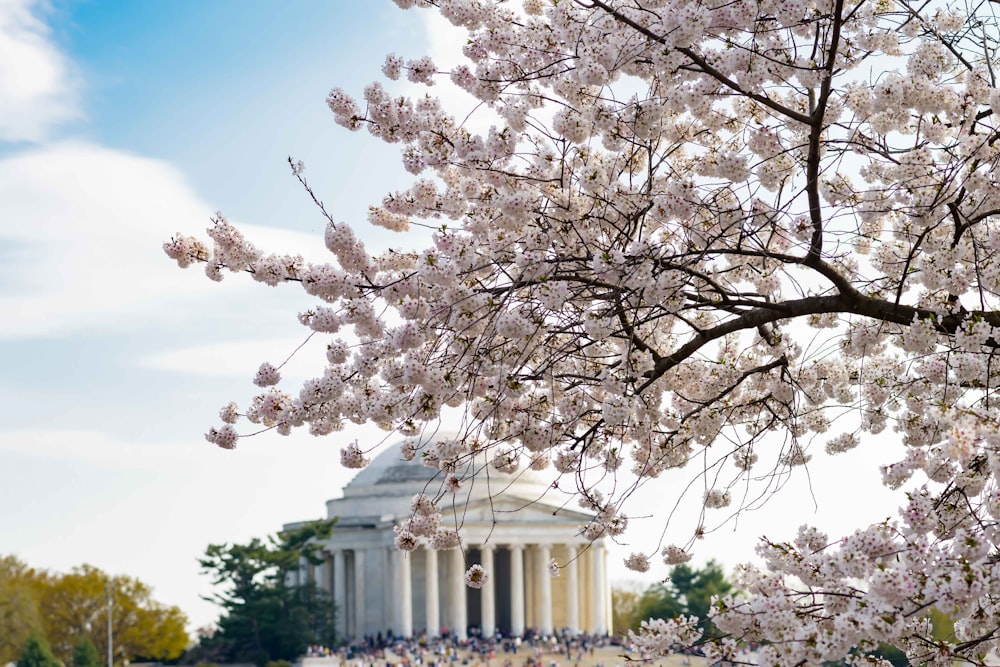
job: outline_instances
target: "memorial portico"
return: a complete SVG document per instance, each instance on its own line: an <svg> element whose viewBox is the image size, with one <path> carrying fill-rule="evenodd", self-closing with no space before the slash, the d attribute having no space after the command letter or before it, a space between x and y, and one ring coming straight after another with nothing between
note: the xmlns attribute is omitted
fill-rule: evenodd
<svg viewBox="0 0 1000 667"><path fill-rule="evenodd" d="M313 571L319 585L330 592L336 604L339 635L351 641L378 635L413 636L424 633L434 637L445 631L466 639L469 633L521 635L529 626L546 635L565 628L572 632L608 633L611 626L610 590L607 573L607 549L602 540L590 544L579 535L581 525L589 521L592 515L545 502L548 482L530 470L507 475L491 470L489 478L469 483L470 490L462 489L461 527L462 549L434 551L423 546L409 553L394 549L394 527L410 518L410 500L416 494L436 491L435 471L416 461L403 461L398 445L380 454L343 489L343 497L327 501L327 516L339 518L332 536L322 545L327 556L324 565ZM477 562L489 573L487 582L481 589L468 588L464 581L466 570ZM553 577L547 569L552 558L560 565L559 576Z"/></svg>

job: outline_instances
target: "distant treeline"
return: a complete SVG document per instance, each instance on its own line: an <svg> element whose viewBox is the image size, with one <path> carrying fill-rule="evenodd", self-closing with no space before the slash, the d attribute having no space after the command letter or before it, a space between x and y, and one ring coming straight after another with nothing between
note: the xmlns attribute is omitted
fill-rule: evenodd
<svg viewBox="0 0 1000 667"><path fill-rule="evenodd" d="M0 557L0 665L16 661L20 667L47 667L60 664L70 667L90 667L106 664L107 648L108 599L110 595L113 656L116 665L147 660L154 661L172 660L182 655L190 642L185 627L188 620L179 608L161 604L153 599L150 588L138 580L127 576L110 576L94 566L84 564L65 574L36 570L13 556Z"/></svg>

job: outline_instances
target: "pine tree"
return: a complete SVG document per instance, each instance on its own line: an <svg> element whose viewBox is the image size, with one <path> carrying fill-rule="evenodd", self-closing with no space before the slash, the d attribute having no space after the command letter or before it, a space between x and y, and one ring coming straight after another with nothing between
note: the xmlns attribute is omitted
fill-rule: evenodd
<svg viewBox="0 0 1000 667"><path fill-rule="evenodd" d="M82 637L73 649L72 663L73 667L100 667L101 663L99 654L92 640L88 637Z"/></svg>
<svg viewBox="0 0 1000 667"><path fill-rule="evenodd" d="M17 667L60 667L59 663L52 654L49 644L45 637L41 634L35 633L30 636L17 662Z"/></svg>

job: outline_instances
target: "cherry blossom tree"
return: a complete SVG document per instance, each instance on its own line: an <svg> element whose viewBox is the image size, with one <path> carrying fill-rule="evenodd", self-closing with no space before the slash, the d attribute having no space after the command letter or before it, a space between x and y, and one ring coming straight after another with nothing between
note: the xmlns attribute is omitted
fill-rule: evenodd
<svg viewBox="0 0 1000 667"><path fill-rule="evenodd" d="M298 317L304 327L328 339L327 365L295 392L280 389L280 368L263 364L254 381L264 389L244 410L230 403L207 438L223 448L236 446L240 419L285 433L302 427L319 436L368 421L411 438L403 451L442 471L439 495L415 498L413 519L397 529L399 548L458 546L458 536L444 527L435 502L472 475L551 467L595 518L581 530L590 539L621 536L628 524L627 501L637 486L677 468L704 479L703 521L716 509L739 510L737 485L789 472L817 456L836 455L888 430L903 443L906 454L882 467L884 483L900 494L900 516L839 540L804 526L791 541L761 543L762 566L741 568L736 583L746 594L717 600L712 620L724 636L706 642L694 620L649 622L634 641L651 656L702 640L710 660L735 659L742 641L762 642L760 664L807 665L840 658L863 664L880 641L899 647L916 663L981 663L997 647L1000 610L1000 405L992 387L1000 383L1000 186L994 176L1000 153L996 66L1000 29L993 5L896 0L397 0L397 5L437 11L468 32L464 64L443 72L429 59L386 58L384 76L429 86L447 79L479 100L480 131L432 95L397 96L376 81L357 99L335 88L326 100L338 124L398 145L414 184L370 208L369 223L401 232L416 224L434 231L425 250L369 253L353 228L327 212L295 162L291 167L325 217L329 264L259 250L220 214L209 229L210 243L179 234L164 249L179 265L202 264L213 281L237 271L269 285L297 282L318 304ZM452 407L462 414L459 437L429 445L418 437ZM658 554L633 554L628 565L644 571L653 555L675 564L690 558L690 536L678 536ZM941 640L930 631L932 609L955 621L955 636ZM354 445L343 450L343 464L361 468L371 453Z"/></svg>

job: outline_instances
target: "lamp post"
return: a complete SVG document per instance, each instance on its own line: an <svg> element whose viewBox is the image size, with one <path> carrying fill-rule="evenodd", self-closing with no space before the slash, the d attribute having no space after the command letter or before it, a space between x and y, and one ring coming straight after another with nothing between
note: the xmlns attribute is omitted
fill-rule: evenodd
<svg viewBox="0 0 1000 667"><path fill-rule="evenodd" d="M112 604L110 580L106 578L105 581L105 586L107 609L107 643L108 647L107 658L107 667L113 667L113 655L112 632Z"/></svg>

